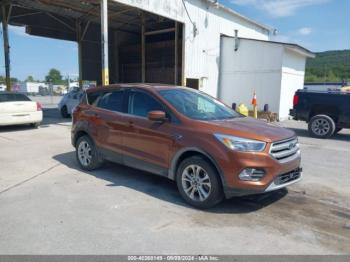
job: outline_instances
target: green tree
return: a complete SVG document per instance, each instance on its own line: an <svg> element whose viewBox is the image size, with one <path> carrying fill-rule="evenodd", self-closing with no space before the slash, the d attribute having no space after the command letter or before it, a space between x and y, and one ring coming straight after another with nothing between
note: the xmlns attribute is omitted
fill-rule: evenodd
<svg viewBox="0 0 350 262"><path fill-rule="evenodd" d="M48 74L45 78L46 82L52 82L54 84L62 84L64 82L62 78L61 72L59 70L55 69L51 69Z"/></svg>
<svg viewBox="0 0 350 262"><path fill-rule="evenodd" d="M27 77L25 81L28 82L35 82L34 77L33 79L33 75L32 77L31 75Z"/></svg>
<svg viewBox="0 0 350 262"><path fill-rule="evenodd" d="M324 52L316 53L316 58L307 60L305 82L314 82L335 81L337 82L350 81L350 50L340 50L338 51L328 51Z"/></svg>
<svg viewBox="0 0 350 262"><path fill-rule="evenodd" d="M6 83L6 79L4 75L3 77L1 74L0 79L0 84L5 84ZM11 80L11 84L15 84L19 82L20 81L16 78L12 77Z"/></svg>

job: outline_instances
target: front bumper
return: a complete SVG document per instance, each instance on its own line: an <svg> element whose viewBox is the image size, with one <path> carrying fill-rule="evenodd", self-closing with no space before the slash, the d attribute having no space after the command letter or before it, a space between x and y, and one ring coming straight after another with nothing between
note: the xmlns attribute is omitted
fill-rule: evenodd
<svg viewBox="0 0 350 262"><path fill-rule="evenodd" d="M296 169L291 171L280 175L275 178L265 189L251 189L253 188L245 189L240 189L228 187L224 187L224 191L226 198L230 198L236 196L244 196L248 195L261 194L278 190L299 182L302 180L302 168L298 168Z"/></svg>
<svg viewBox="0 0 350 262"><path fill-rule="evenodd" d="M302 168L299 168L297 169L277 177L264 191L264 192L268 192L278 190L282 188L284 188L290 185L294 184L298 182L302 179ZM281 182L281 177L282 177L284 181Z"/></svg>
<svg viewBox="0 0 350 262"><path fill-rule="evenodd" d="M280 142L275 142L268 145L264 152L240 152L228 151L226 160L220 162L220 166L223 167L224 181L224 190L226 197L247 195L264 193L286 187L301 180L302 175L301 162L301 156L300 149L290 156L286 155L276 155L283 149L277 148L282 145L283 145L284 141ZM240 179L239 175L243 170L248 168L263 170L266 174L258 181L245 181ZM293 153L293 151L288 151L289 153ZM292 178L288 179L291 174ZM288 139L286 143L290 143ZM282 177L282 180L277 180Z"/></svg>

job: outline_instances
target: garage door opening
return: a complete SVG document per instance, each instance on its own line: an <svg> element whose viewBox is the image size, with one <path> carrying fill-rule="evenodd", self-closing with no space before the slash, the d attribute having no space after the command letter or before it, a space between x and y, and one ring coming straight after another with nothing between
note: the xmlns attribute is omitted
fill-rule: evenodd
<svg viewBox="0 0 350 262"><path fill-rule="evenodd" d="M184 31L183 24L115 1L108 1L108 37L109 83L147 82L173 84L183 84L183 35ZM10 25L26 26L26 33L33 35L77 42L78 46L79 80L94 81L101 85L102 60L101 5L101 0L86 0L82 1L60 0L55 1L41 0L27 1L23 0L6 1L6 19Z"/></svg>
<svg viewBox="0 0 350 262"><path fill-rule="evenodd" d="M129 35L128 39L122 38L118 47L119 55L119 82L147 82L154 83L181 84L182 74L182 35L183 29L181 24L158 17L153 17L153 22L145 23L144 37L133 37ZM144 48L141 46L144 40ZM144 55L144 64L142 62Z"/></svg>

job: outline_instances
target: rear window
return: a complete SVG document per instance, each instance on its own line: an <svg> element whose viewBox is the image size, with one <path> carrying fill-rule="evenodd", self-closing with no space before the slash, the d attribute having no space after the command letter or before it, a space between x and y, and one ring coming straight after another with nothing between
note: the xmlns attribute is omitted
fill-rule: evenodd
<svg viewBox="0 0 350 262"><path fill-rule="evenodd" d="M88 93L87 96L88 103L91 105L94 104L97 99L101 94L100 92L90 92L92 93Z"/></svg>
<svg viewBox="0 0 350 262"><path fill-rule="evenodd" d="M99 99L98 103L98 107L101 108L109 110L118 112L122 112L123 110L123 104L124 100L123 99L124 95L124 91L120 90L122 91L115 91L106 93Z"/></svg>
<svg viewBox="0 0 350 262"><path fill-rule="evenodd" d="M18 94L14 93L13 94L9 93L0 94L0 103L3 102L7 102L24 101L31 101L28 97L22 94Z"/></svg>

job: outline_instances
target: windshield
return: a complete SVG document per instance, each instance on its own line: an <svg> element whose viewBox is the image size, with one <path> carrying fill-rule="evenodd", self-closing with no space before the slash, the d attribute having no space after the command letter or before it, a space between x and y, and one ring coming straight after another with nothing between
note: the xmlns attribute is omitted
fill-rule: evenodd
<svg viewBox="0 0 350 262"><path fill-rule="evenodd" d="M199 120L214 120L229 119L239 117L241 116L238 113L218 101L203 93L193 90L182 88L184 89L178 89L162 90L158 93L165 99L181 113L188 117L192 119Z"/></svg>

